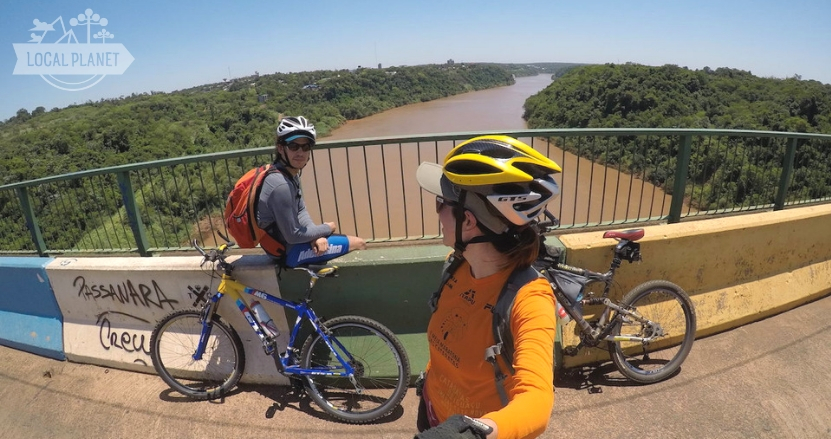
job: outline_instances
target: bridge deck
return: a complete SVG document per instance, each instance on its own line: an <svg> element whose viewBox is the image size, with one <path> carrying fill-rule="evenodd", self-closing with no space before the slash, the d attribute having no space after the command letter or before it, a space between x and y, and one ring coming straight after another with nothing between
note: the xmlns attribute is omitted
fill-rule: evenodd
<svg viewBox="0 0 831 439"><path fill-rule="evenodd" d="M607 366L562 374L558 379L556 405L545 437L744 438L831 437L831 379L831 320L831 296L777 316L697 341L680 374L666 382L648 386L630 386ZM307 400L285 395L282 387L244 387L220 403L191 402L172 392L155 376L53 360L0 346L0 434L0 438L71 438L110 437L114 438L233 437L245 436L308 438L412 438L417 398L411 390L402 407L388 423L366 426L349 426L330 421Z"/></svg>

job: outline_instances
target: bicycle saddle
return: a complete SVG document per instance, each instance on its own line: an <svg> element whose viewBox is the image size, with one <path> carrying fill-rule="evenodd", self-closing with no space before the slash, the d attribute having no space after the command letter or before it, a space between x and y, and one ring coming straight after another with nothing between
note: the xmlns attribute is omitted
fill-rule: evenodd
<svg viewBox="0 0 831 439"><path fill-rule="evenodd" d="M636 241L640 239L644 236L644 229L628 229L630 230L618 231L608 231L604 233L603 238L607 238L620 239L631 241Z"/></svg>

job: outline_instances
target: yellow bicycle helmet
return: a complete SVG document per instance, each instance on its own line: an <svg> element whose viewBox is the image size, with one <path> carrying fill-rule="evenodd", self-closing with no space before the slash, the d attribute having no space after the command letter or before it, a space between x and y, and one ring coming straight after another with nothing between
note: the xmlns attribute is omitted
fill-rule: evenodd
<svg viewBox="0 0 831 439"><path fill-rule="evenodd" d="M465 187L480 187L490 185L508 183L526 183L545 176L561 172L561 168L554 162L524 143L512 137L497 135L490 135L472 138L458 145L449 152L445 158L444 165L444 174L452 183Z"/></svg>
<svg viewBox="0 0 831 439"><path fill-rule="evenodd" d="M462 189L482 195L501 215L513 225L520 226L527 224L542 213L546 204L559 194L559 187L550 174L560 173L561 169L559 165L521 141L508 136L488 135L473 138L458 145L447 154L443 168L445 177L452 183Z"/></svg>

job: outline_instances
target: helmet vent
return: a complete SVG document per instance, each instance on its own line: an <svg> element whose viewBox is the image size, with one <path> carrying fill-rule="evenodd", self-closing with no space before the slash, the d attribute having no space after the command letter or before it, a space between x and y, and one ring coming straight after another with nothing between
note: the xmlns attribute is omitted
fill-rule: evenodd
<svg viewBox="0 0 831 439"><path fill-rule="evenodd" d="M496 159L508 159L516 157L517 153L508 145L501 142L489 141L476 141L463 146L464 147L458 149L455 155L466 154L470 153L479 154Z"/></svg>
<svg viewBox="0 0 831 439"><path fill-rule="evenodd" d="M485 163L465 160L465 161L460 160L445 164L445 168L448 172L460 175L470 175L493 174L499 173L500 169Z"/></svg>
<svg viewBox="0 0 831 439"><path fill-rule="evenodd" d="M517 162L512 165L534 178L542 178L551 173L554 171L550 169L545 169L538 165L527 163Z"/></svg>

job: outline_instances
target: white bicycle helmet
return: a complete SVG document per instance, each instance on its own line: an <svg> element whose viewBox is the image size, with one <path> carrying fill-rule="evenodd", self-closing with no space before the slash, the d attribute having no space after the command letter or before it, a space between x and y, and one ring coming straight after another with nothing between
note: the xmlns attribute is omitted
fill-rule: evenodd
<svg viewBox="0 0 831 439"><path fill-rule="evenodd" d="M280 122L276 130L278 138L278 142L285 144L299 138L303 137L308 138L313 144L316 140L316 133L314 125L308 121L304 116L297 116L295 117L284 117Z"/></svg>

